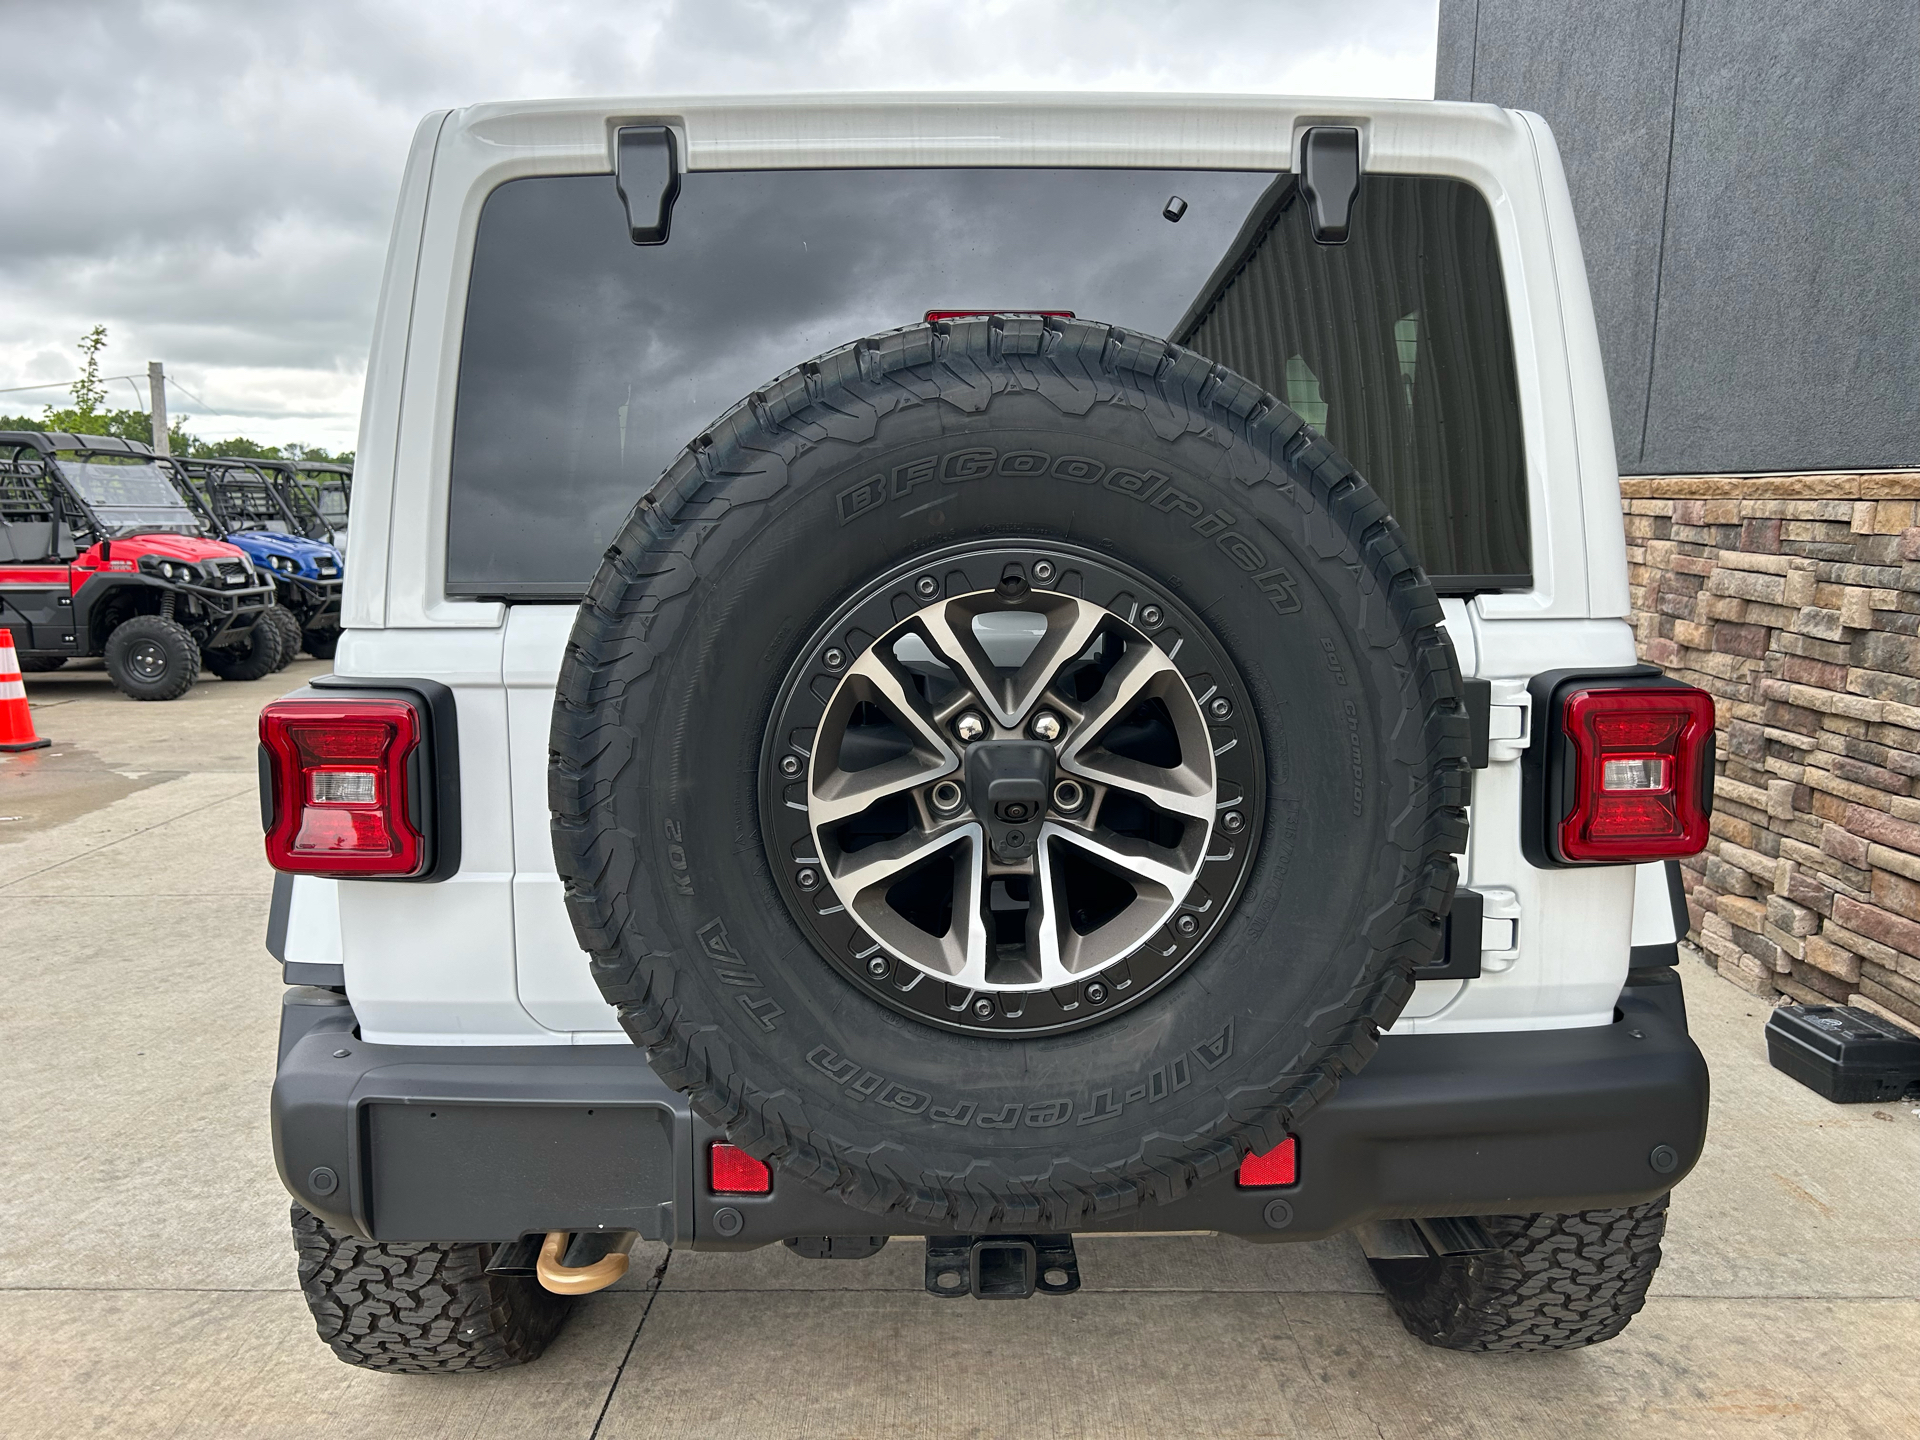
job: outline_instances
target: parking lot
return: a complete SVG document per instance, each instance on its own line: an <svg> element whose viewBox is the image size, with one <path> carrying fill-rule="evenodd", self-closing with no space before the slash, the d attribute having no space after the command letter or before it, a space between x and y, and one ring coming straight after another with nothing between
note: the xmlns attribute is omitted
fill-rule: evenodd
<svg viewBox="0 0 1920 1440"><path fill-rule="evenodd" d="M1015 1304L939 1301L922 1292L918 1244L901 1240L868 1262L803 1262L780 1248L737 1257L642 1250L626 1283L581 1302L562 1340L534 1367L461 1379L384 1377L341 1366L316 1339L300 1295L266 1125L280 978L261 946L271 879L259 846L252 716L262 702L327 667L307 660L259 683L203 681L177 703L143 706L116 695L97 666L29 678L34 720L50 749L0 762L0 1080L9 1102L0 1118L0 1430L24 1436L787 1436L1216 1435L1276 1436L1899 1435L1920 1433L1920 1113L1913 1104L1834 1107L1766 1067L1760 1004L1690 960L1683 965L1695 1031L1714 1069L1713 1126L1703 1164L1679 1190L1653 1300L1621 1339L1581 1353L1478 1359L1422 1347L1395 1323L1351 1242L1261 1248L1207 1235L1081 1240L1082 1293Z"/></svg>

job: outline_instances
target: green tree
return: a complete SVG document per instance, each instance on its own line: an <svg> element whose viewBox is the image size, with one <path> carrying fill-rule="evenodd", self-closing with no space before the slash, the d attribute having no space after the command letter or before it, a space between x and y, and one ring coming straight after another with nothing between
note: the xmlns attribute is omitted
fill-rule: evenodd
<svg viewBox="0 0 1920 1440"><path fill-rule="evenodd" d="M107 345L108 331L104 325L96 324L77 344L84 358L82 372L71 387L73 406L62 409L48 403L43 424L34 428L66 433L99 435L119 433L110 428L116 417L137 413L103 411L107 390L100 374L100 353Z"/></svg>
<svg viewBox="0 0 1920 1440"><path fill-rule="evenodd" d="M99 354L107 342L108 333L104 324L95 324L87 335L83 336L77 346L84 358L82 373L71 388L75 410L80 415L92 417L106 400L106 387L100 376Z"/></svg>

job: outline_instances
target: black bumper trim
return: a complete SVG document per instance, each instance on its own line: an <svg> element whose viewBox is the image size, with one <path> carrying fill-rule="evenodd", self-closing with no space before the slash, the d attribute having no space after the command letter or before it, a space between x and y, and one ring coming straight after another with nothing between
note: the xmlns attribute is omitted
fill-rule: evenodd
<svg viewBox="0 0 1920 1440"><path fill-rule="evenodd" d="M283 1013L282 1059L272 1098L275 1158L290 1193L333 1225L382 1240L504 1240L544 1229L623 1228L692 1248L747 1249L796 1236L871 1235L877 1220L777 1173L771 1195L708 1196L698 1158L717 1135L626 1046L490 1048L373 1046L357 1039L350 1006L300 1001L292 990ZM1622 993L1614 1024L1588 1029L1384 1037L1375 1059L1299 1125L1300 1183L1283 1189L1239 1190L1231 1179L1209 1183L1177 1202L1102 1224L1101 1230L1213 1230L1262 1241L1312 1240L1376 1219L1588 1210L1642 1202L1669 1190L1696 1163L1705 1137L1709 1084L1705 1063L1688 1035L1678 976L1664 969L1638 974ZM899 1233L926 1233L904 1216L880 1222ZM630 1113L604 1125L608 1108Z"/></svg>

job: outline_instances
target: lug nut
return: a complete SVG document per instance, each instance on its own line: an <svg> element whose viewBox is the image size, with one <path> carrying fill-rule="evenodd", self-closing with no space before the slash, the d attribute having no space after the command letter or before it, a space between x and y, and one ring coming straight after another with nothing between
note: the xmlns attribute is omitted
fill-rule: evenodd
<svg viewBox="0 0 1920 1440"><path fill-rule="evenodd" d="M828 669L837 670L845 664L845 653L837 647L827 648L821 657Z"/></svg>
<svg viewBox="0 0 1920 1440"><path fill-rule="evenodd" d="M973 1002L972 1010L976 1017L983 1019L991 1019L995 1015L996 1007L992 999L986 997L982 997Z"/></svg>
<svg viewBox="0 0 1920 1440"><path fill-rule="evenodd" d="M1175 921L1175 927L1179 934L1186 936L1191 936L1196 933L1199 927L1196 919L1190 915L1182 915Z"/></svg>
<svg viewBox="0 0 1920 1440"><path fill-rule="evenodd" d="M1209 703L1209 711L1215 719L1224 720L1230 717L1233 712L1233 704L1226 696L1218 696Z"/></svg>
<svg viewBox="0 0 1920 1440"><path fill-rule="evenodd" d="M819 877L817 872L810 868L803 868L796 874L796 882L803 891L811 891L819 885Z"/></svg>
<svg viewBox="0 0 1920 1440"><path fill-rule="evenodd" d="M938 582L933 576L923 576L916 583L915 589L921 597L930 599L938 593L939 586Z"/></svg>
<svg viewBox="0 0 1920 1440"><path fill-rule="evenodd" d="M1140 621L1147 627L1156 627L1162 622L1163 614L1160 608L1154 605L1146 605L1140 613Z"/></svg>
<svg viewBox="0 0 1920 1440"><path fill-rule="evenodd" d="M779 767L782 773L788 776L793 776L798 774L801 768L801 762L797 757L789 755L782 758L779 763Z"/></svg>
<svg viewBox="0 0 1920 1440"><path fill-rule="evenodd" d="M964 796L959 785L948 779L935 784L930 795L931 802L936 809L945 812L953 811L961 806Z"/></svg>
<svg viewBox="0 0 1920 1440"><path fill-rule="evenodd" d="M1052 580L1056 569L1050 561L1042 559L1034 562L1032 569L1032 573L1035 579L1043 583Z"/></svg>
<svg viewBox="0 0 1920 1440"><path fill-rule="evenodd" d="M1052 713L1042 711L1032 722L1031 729L1036 738L1050 742L1058 739L1063 728L1059 717Z"/></svg>
<svg viewBox="0 0 1920 1440"><path fill-rule="evenodd" d="M971 743L981 738L986 732L985 720L976 712L969 711L962 714L955 723L955 732L963 743Z"/></svg>
<svg viewBox="0 0 1920 1440"><path fill-rule="evenodd" d="M1230 833L1237 833L1245 826L1245 819L1241 812L1230 809L1221 818L1221 825L1224 830Z"/></svg>
<svg viewBox="0 0 1920 1440"><path fill-rule="evenodd" d="M875 978L885 978L890 970L890 963L885 957L876 955L867 961L866 968L869 975Z"/></svg>
<svg viewBox="0 0 1920 1440"><path fill-rule="evenodd" d="M1107 987L1102 981L1089 981L1083 988L1083 994L1088 1003L1095 1005L1103 1004L1110 994Z"/></svg>
<svg viewBox="0 0 1920 1440"><path fill-rule="evenodd" d="M1055 807L1061 811L1070 813L1078 810L1085 801L1085 791L1081 785L1071 780L1061 780L1055 786L1053 792L1053 802Z"/></svg>

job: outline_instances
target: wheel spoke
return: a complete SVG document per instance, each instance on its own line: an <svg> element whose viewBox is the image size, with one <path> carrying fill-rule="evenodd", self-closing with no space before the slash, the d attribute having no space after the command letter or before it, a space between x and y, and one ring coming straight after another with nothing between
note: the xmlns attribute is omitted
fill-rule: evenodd
<svg viewBox="0 0 1920 1440"><path fill-rule="evenodd" d="M810 784L809 816L816 828L834 825L861 813L879 801L958 770L959 756L932 719L917 693L876 645L856 659L822 728L823 742L817 749ZM913 746L909 753L860 771L840 769L838 747L853 707L862 702L875 704L905 729Z"/></svg>
<svg viewBox="0 0 1920 1440"><path fill-rule="evenodd" d="M1165 811L1209 824L1214 816L1215 769L1205 726L1186 691L1186 682L1158 645L1131 644L1091 701L1060 755L1060 768L1068 773L1135 793ZM1181 764L1171 767L1154 766L1106 751L1100 745L1101 735L1140 701L1158 696L1182 702L1167 705L1181 752Z"/></svg>
<svg viewBox="0 0 1920 1440"><path fill-rule="evenodd" d="M1091 831L1071 830L1049 824L1042 829L1053 838L1092 854L1139 886L1143 884L1156 888L1172 901L1177 902L1190 886L1193 878L1191 867L1183 863L1180 853L1099 827Z"/></svg>
<svg viewBox="0 0 1920 1440"><path fill-rule="evenodd" d="M1127 645L1122 657L1107 674L1100 689L1083 707L1082 717L1061 753L1062 764L1069 765L1084 750L1096 742L1103 731L1128 712L1138 700L1145 698L1154 684L1169 677L1176 683L1185 684L1178 671L1157 645L1135 642Z"/></svg>
<svg viewBox="0 0 1920 1440"><path fill-rule="evenodd" d="M1069 772L1138 795L1164 811L1210 824L1215 808L1210 774L1197 773L1191 765L1163 768L1096 751L1093 756L1081 755L1073 764L1061 766Z"/></svg>
<svg viewBox="0 0 1920 1440"><path fill-rule="evenodd" d="M916 617L927 641L975 693L1001 726L1015 729L1063 665L1083 652L1106 617L1099 607L1062 595L1033 595L1026 606L1046 619L1045 630L1019 669L1010 675L992 663L972 630L973 618L994 608L974 597L964 597L928 608Z"/></svg>
<svg viewBox="0 0 1920 1440"><path fill-rule="evenodd" d="M1042 986L1074 983L1133 950L1160 925L1189 889L1192 878L1185 867L1164 862L1149 853L1156 848L1109 833L1096 836L1051 825L1043 827L1041 842L1041 882L1034 890L1045 895L1046 913L1041 951ZM1066 898L1059 893L1053 872L1053 851L1056 844L1093 855L1127 878L1134 888L1134 900L1084 936L1068 924Z"/></svg>
<svg viewBox="0 0 1920 1440"><path fill-rule="evenodd" d="M961 838L961 831L947 831L931 835L915 827L899 837L878 842L851 853L843 853L833 863L832 876L843 892L857 897L867 891L894 881L915 866Z"/></svg>
<svg viewBox="0 0 1920 1440"><path fill-rule="evenodd" d="M845 868L835 868L836 890L852 896L849 907L885 946L917 967L950 978L956 983L977 987L985 980L987 938L982 910L984 888L983 831L971 823L932 837L917 831L842 858ZM935 937L911 922L887 902L886 886L947 847L955 850L951 921L945 935Z"/></svg>

